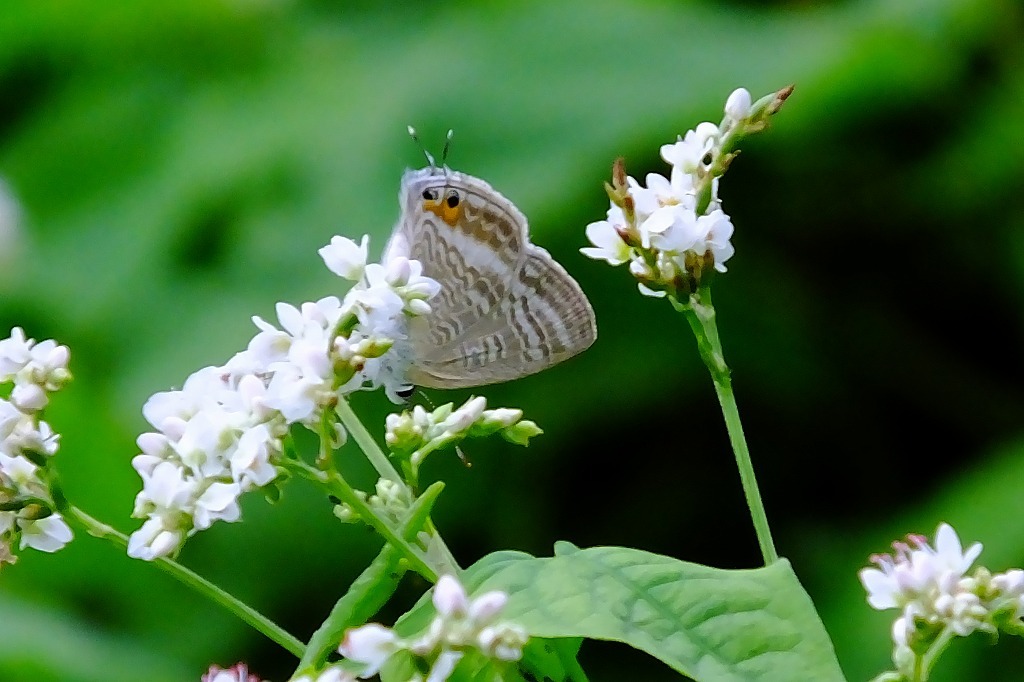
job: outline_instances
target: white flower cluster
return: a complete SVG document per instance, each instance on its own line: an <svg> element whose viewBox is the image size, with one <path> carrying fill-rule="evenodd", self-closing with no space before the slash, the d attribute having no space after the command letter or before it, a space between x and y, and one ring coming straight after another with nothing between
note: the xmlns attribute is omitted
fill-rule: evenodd
<svg viewBox="0 0 1024 682"><path fill-rule="evenodd" d="M411 484L416 485L419 467L430 453L441 448L456 445L467 437L483 437L498 433L507 440L516 444L526 446L531 437L541 434L542 430L532 421L522 419L522 410L509 408L486 409L486 399L482 397L472 397L456 410L452 402L429 411L418 405L401 413L387 415L385 441L392 454L401 462Z"/></svg>
<svg viewBox="0 0 1024 682"><path fill-rule="evenodd" d="M655 173L647 174L645 186L626 174L617 161L614 182L608 188L612 203L605 220L590 223L585 232L593 246L580 249L584 255L616 265L628 262L630 271L638 281L641 293L656 297L679 293L688 294L699 285L702 275L710 269L726 272L725 262L735 253L731 241L733 226L728 215L723 212L717 194L718 177L723 174L734 154L729 150L741 134L755 129L750 93L740 88L731 94L725 106L725 116L719 125L705 121L673 143L661 146L661 157L673 167L668 178Z"/></svg>
<svg viewBox="0 0 1024 682"><path fill-rule="evenodd" d="M385 441L390 449L397 454L412 454L416 464L420 461L415 456L472 436L484 436L499 432L510 441L519 444L525 444L529 438L542 432L532 421L522 420L523 412L518 409L508 408L486 409L486 398L477 396L469 399L456 410L451 402L429 412L417 404L413 410L389 414L386 419Z"/></svg>
<svg viewBox="0 0 1024 682"><path fill-rule="evenodd" d="M332 272L359 282L341 299L332 296L296 307L281 302L276 308L281 330L258 317L253 318L259 331L245 349L220 367L205 367L188 378L181 390L157 393L144 405L144 417L157 430L137 438L141 451L132 464L143 479L143 488L136 499L133 516L147 520L130 538L128 554L147 560L174 554L188 537L220 520L231 522L239 519L238 497L243 493L269 484L279 475L275 465L282 452L282 439L294 422L318 429L324 411L334 408L340 396L356 390L383 387L394 400L405 385L404 373L411 358L405 338L409 319L430 312L427 300L437 293L439 284L423 276L420 263L399 257L384 264L366 264L367 237L359 244L338 236L319 252Z"/></svg>
<svg viewBox="0 0 1024 682"><path fill-rule="evenodd" d="M68 368L69 350L50 339L39 343L27 338L21 328L14 328L9 337L0 341L0 387L9 397L0 399L0 506L0 564L15 562L13 546L51 552L59 550L71 540L72 534L66 522L55 509L47 469L48 460L57 452L59 437L39 415L50 399L48 394L62 388L71 378Z"/></svg>
<svg viewBox="0 0 1024 682"><path fill-rule="evenodd" d="M893 624L894 660L900 673L906 673L942 632L964 637L976 631L994 633L1001 629L1019 633L1024 612L1024 571L1017 569L994 575L981 566L970 575L966 573L982 550L981 543L975 543L964 550L954 529L943 522L937 529L934 547L923 536L911 535L903 542L893 543L893 555L876 555L871 558L878 568L863 568L858 575L867 592L869 604L876 609L900 608L900 615Z"/></svg>
<svg viewBox="0 0 1024 682"><path fill-rule="evenodd" d="M359 678L367 678L377 674L389 658L399 652L407 652L428 662L431 667L425 682L443 682L448 679L461 659L471 652L493 661L506 662L519 660L528 637L525 631L517 625L497 620L509 597L504 592L496 591L487 592L471 600L458 580L448 574L440 578L434 589L432 600L437 613L424 635L410 640L402 640L390 629L374 623L348 630L338 651L346 658L365 666L359 673ZM424 682L424 678L417 676L410 681Z"/></svg>

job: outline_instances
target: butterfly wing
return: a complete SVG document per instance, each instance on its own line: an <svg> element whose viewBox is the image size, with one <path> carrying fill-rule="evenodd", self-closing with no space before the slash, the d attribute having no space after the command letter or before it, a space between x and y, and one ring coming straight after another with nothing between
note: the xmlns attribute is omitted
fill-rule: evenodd
<svg viewBox="0 0 1024 682"><path fill-rule="evenodd" d="M596 323L592 307L576 281L543 249L528 243L525 260L500 303L449 343L419 358L410 375L410 380L423 387L461 388L507 381L538 372L582 352L596 340Z"/></svg>
<svg viewBox="0 0 1024 682"><path fill-rule="evenodd" d="M506 298L516 276L526 259L528 242L526 219L515 206L483 181L457 172L427 167L418 171L409 171L403 177L400 198L402 214L385 251L385 260L400 254L417 260L423 265L423 274L441 283L441 291L431 302L432 314L426 317L427 330L413 339L416 355L422 357L447 346L488 315Z"/></svg>

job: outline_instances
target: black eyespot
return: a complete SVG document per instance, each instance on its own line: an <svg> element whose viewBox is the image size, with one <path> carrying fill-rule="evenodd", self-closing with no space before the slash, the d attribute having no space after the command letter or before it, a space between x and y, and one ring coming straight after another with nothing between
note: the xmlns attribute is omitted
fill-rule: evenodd
<svg viewBox="0 0 1024 682"><path fill-rule="evenodd" d="M408 400L412 396L415 391L416 386L412 385L408 385L400 388L396 390L396 394L403 400Z"/></svg>
<svg viewBox="0 0 1024 682"><path fill-rule="evenodd" d="M447 196L446 201L448 207L454 209L459 205L460 199L458 193L453 191Z"/></svg>
<svg viewBox="0 0 1024 682"><path fill-rule="evenodd" d="M705 154L701 161L704 166L710 166L713 161L713 157L711 152L707 152L709 153Z"/></svg>
<svg viewBox="0 0 1024 682"><path fill-rule="evenodd" d="M436 190L432 189L425 189L422 193L423 200L436 201L438 197Z"/></svg>

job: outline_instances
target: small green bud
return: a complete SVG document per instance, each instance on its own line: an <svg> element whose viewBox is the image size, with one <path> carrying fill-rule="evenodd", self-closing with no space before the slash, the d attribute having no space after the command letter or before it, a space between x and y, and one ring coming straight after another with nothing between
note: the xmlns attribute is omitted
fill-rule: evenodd
<svg viewBox="0 0 1024 682"><path fill-rule="evenodd" d="M501 435L508 441L518 445L527 446L530 438L544 433L532 420L521 420L515 424L501 431Z"/></svg>

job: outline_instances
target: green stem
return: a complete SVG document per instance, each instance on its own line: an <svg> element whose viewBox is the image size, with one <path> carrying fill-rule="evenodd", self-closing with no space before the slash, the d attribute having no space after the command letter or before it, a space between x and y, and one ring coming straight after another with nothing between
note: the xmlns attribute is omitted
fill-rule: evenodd
<svg viewBox="0 0 1024 682"><path fill-rule="evenodd" d="M778 558L756 479L731 383L730 371L725 361L715 319L715 311L711 301L710 290L707 285L700 287L699 292L691 297L689 305L680 304L675 298L670 299L674 307L685 315L696 337L700 353L711 374L723 413L730 441L736 460L746 500L752 519L765 565L773 564Z"/></svg>
<svg viewBox="0 0 1024 682"><path fill-rule="evenodd" d="M294 461L286 465L300 475L324 487L327 491L352 508L360 518L373 528L389 543L401 551L415 571L431 582L437 582L438 573L426 563L419 553L404 537L400 536L390 524L376 513L364 499L360 497L341 475L335 472L325 472L310 466L302 461Z"/></svg>
<svg viewBox="0 0 1024 682"><path fill-rule="evenodd" d="M296 675L308 667L317 667L323 664L332 650L338 646L348 628L365 623L385 604L395 591L406 570L401 553L395 546L386 544L372 563L352 584L350 588L338 601L327 618L314 634L297 670ZM429 524L430 513L444 486L440 481L428 488L412 505L401 532L403 539L412 540Z"/></svg>
<svg viewBox="0 0 1024 682"><path fill-rule="evenodd" d="M947 626L939 635L931 645L925 654L917 659L915 667L915 682L927 682L933 667L939 657L945 650L955 635Z"/></svg>
<svg viewBox="0 0 1024 682"><path fill-rule="evenodd" d="M404 484L403 480L386 455L352 409L344 397L340 396L335 409L343 425L348 431L381 477Z"/></svg>
<svg viewBox="0 0 1024 682"><path fill-rule="evenodd" d="M302 642L260 613L235 597L172 559L162 557L155 559L152 563L185 585L223 607L297 657L301 657L306 647ZM108 541L124 549L128 547L128 537L110 526L101 522L75 506L69 504L65 509L65 517L75 522L89 534Z"/></svg>
<svg viewBox="0 0 1024 682"><path fill-rule="evenodd" d="M349 432L372 465L381 477L401 484L411 499L414 495L412 491L345 399L339 396L339 401L335 408L343 425ZM438 574L449 574L456 576L461 575L461 570L453 555L441 536L431 525L427 529L440 550ZM426 577L421 571L416 570Z"/></svg>

